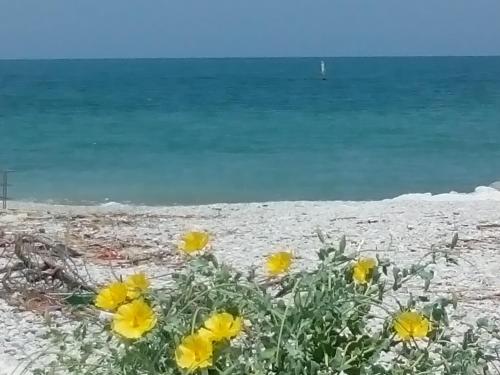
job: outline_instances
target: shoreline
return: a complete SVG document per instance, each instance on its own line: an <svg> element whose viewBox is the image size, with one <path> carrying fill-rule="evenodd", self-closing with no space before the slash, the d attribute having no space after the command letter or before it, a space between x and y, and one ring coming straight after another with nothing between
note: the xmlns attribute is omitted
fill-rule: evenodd
<svg viewBox="0 0 500 375"><path fill-rule="evenodd" d="M293 200L271 201L233 202L228 203L224 202L209 203L203 204L166 204L150 205L110 201L103 203L92 202L88 204L80 203L66 203L46 201L16 200L8 201L8 209L20 210L27 209L36 209L63 208L81 210L95 209L104 210L108 209L111 210L128 209L133 210L155 210L173 208L215 207L272 204L284 203L295 204L310 204L314 203L335 204L363 204L381 202L413 201L434 202L458 202L484 200L500 201L500 181L487 186L479 186L475 188L473 192L464 193L452 191L448 193L442 193L434 194L429 192L425 193L407 193L399 195L395 197L378 200Z"/></svg>

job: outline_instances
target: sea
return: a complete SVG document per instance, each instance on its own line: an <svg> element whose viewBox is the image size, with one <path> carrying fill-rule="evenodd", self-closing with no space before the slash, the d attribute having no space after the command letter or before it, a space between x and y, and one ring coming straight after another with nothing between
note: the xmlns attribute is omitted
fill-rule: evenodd
<svg viewBox="0 0 500 375"><path fill-rule="evenodd" d="M9 175L9 198L18 200L95 204L109 202L156 205L299 200L378 200L409 193L470 192L476 187L500 180L500 57L334 58L302 58L43 60L0 60L0 169L16 170ZM326 80L320 74L320 60L326 63Z"/></svg>

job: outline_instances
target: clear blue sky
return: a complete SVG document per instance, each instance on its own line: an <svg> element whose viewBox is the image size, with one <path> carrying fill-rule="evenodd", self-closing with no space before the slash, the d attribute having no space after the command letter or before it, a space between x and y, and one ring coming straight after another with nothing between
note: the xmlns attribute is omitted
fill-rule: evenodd
<svg viewBox="0 0 500 375"><path fill-rule="evenodd" d="M367 56L390 55L500 55L500 0L86 0L0 0L0 58L76 58L99 57L213 57L243 56Z"/></svg>

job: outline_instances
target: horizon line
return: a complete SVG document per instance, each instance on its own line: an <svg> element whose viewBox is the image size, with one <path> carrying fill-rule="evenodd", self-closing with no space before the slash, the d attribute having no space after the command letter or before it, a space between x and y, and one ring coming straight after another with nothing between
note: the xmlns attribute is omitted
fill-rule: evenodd
<svg viewBox="0 0 500 375"><path fill-rule="evenodd" d="M391 58L477 58L500 57L500 54L461 55L449 54L451 55L372 55L363 56L359 55L353 56L327 56L329 55L321 56L248 56L196 56L190 57L186 56L178 57L11 57L0 57L0 61L51 61L106 60L195 60L210 59L217 60L240 59L311 59L315 58L320 59L344 59Z"/></svg>

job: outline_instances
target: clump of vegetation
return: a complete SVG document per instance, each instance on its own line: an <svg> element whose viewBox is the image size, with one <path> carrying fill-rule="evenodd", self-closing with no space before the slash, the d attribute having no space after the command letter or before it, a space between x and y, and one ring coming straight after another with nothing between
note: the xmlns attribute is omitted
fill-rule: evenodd
<svg viewBox="0 0 500 375"><path fill-rule="evenodd" d="M245 275L219 263L211 253L203 250L208 242L208 234L200 232L192 232L185 235L181 248L186 254L186 268L174 276L175 287L164 290L154 290L145 274L135 274L121 282L114 282L103 288L95 298L95 308L109 312L109 320L104 323L98 319L83 321L73 335L58 334L56 338L61 351L50 366L35 370L37 374L67 373L101 375L126 374L177 375L194 373L204 375L313 375L340 374L349 375L402 374L498 374L494 361L499 359L479 343L478 338L482 330L498 336L498 330L484 321L467 331L461 341L451 337L447 309L456 301L443 299L433 302L407 296L404 303L388 303L388 296L413 277L424 278L424 288L428 287L431 274L419 265L401 270L387 261L376 258L361 258L347 254L345 238L336 246L325 245L318 253L319 262L314 270L290 272L293 262L293 253L285 251L272 254L264 266L269 276L264 282L258 281L254 272ZM430 262L440 261L435 253Z"/></svg>

